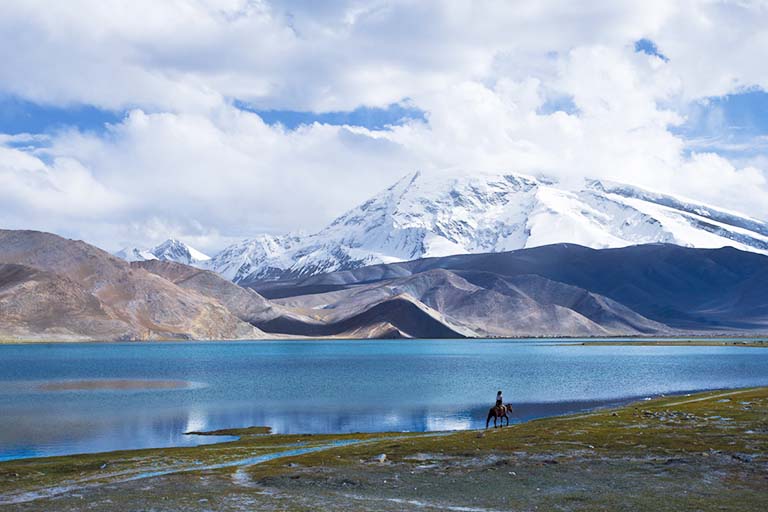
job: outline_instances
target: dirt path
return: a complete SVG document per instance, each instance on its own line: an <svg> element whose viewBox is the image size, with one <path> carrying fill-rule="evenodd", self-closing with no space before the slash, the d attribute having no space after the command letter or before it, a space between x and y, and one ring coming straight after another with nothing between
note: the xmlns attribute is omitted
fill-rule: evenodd
<svg viewBox="0 0 768 512"><path fill-rule="evenodd" d="M752 390L746 389L748 390L737 390L720 394L701 397L691 398L684 400L667 404L665 405L672 406L677 406L685 404L703 401L730 396L747 393Z"/></svg>

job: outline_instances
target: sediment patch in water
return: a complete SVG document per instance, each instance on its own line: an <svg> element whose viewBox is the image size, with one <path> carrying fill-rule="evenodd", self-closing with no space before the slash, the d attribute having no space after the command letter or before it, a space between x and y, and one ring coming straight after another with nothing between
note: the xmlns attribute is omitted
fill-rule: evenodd
<svg viewBox="0 0 768 512"><path fill-rule="evenodd" d="M38 385L37 389L43 391L67 391L136 390L181 389L188 389L196 386L193 382L177 380L154 380L132 379L98 379L96 380L74 380L47 382Z"/></svg>

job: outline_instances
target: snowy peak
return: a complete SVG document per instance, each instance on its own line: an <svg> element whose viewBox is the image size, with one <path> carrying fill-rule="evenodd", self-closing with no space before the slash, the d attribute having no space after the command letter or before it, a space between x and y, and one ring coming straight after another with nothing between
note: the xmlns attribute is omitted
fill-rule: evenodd
<svg viewBox="0 0 768 512"><path fill-rule="evenodd" d="M171 261L190 265L207 261L211 259L209 256L178 240L174 239L169 239L154 248L151 252L160 260Z"/></svg>
<svg viewBox="0 0 768 512"><path fill-rule="evenodd" d="M197 266L201 265L211 259L210 257L179 240L174 239L170 239L150 249L132 248L127 248L117 252L115 255L129 262L134 261L163 260Z"/></svg>
<svg viewBox="0 0 768 512"><path fill-rule="evenodd" d="M218 254L206 264L206 268L215 271L231 281L239 282L252 273L257 272L265 278L270 276L273 270L279 274L290 262L284 258L286 253L302 239L295 235L274 236L266 234L262 234L252 239L247 239L226 248ZM274 268L267 262L274 262Z"/></svg>
<svg viewBox="0 0 768 512"><path fill-rule="evenodd" d="M768 254L768 223L685 199L656 193L628 185L592 180L576 186L568 186L551 179L512 173L479 173L432 171L409 174L390 187L339 217L316 234L278 237L265 235L230 246L212 259L208 267L239 283L305 276L334 271L354 269L367 265L457 254L496 252L561 243L573 243L594 248L620 247L648 243L668 243L691 247L712 248L727 246Z"/></svg>
<svg viewBox="0 0 768 512"><path fill-rule="evenodd" d="M141 261L154 260L158 258L148 249L143 249L135 247L127 247L115 253L115 257L116 256L128 262Z"/></svg>
<svg viewBox="0 0 768 512"><path fill-rule="evenodd" d="M319 233L319 237L336 239L352 248L380 247L382 256L398 260L472 252L486 252L496 250L501 246L518 247L524 237L524 213L532 207L537 181L531 177L509 174L501 175L430 173L417 172L404 178L389 189L335 220L329 227Z"/></svg>

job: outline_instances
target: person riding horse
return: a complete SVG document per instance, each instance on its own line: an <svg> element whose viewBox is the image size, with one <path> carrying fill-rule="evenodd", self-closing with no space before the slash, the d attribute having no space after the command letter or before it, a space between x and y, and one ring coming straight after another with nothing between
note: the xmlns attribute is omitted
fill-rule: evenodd
<svg viewBox="0 0 768 512"><path fill-rule="evenodd" d="M511 404L504 405L502 392L500 389L496 396L496 403L489 411L486 422L486 428L488 428L491 417L494 421L494 427L497 427L497 419L501 419L501 426L504 427L504 419L506 419L506 424L509 425L509 418L508 413L512 413L512 408Z"/></svg>

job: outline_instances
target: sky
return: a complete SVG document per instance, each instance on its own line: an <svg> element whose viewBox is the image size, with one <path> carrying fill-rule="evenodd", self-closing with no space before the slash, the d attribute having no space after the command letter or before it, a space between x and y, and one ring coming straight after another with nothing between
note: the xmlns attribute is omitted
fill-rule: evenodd
<svg viewBox="0 0 768 512"><path fill-rule="evenodd" d="M506 0L333 0L322 2L295 0L72 0L65 2L22 0L0 4L0 228L48 230L114 250L131 245L150 246L175 236L210 254L237 240L262 233L311 232L414 170L460 169L466 172L515 172L549 176L574 185L586 177L612 180L683 196L768 221L768 2L761 0L526 1Z"/></svg>

